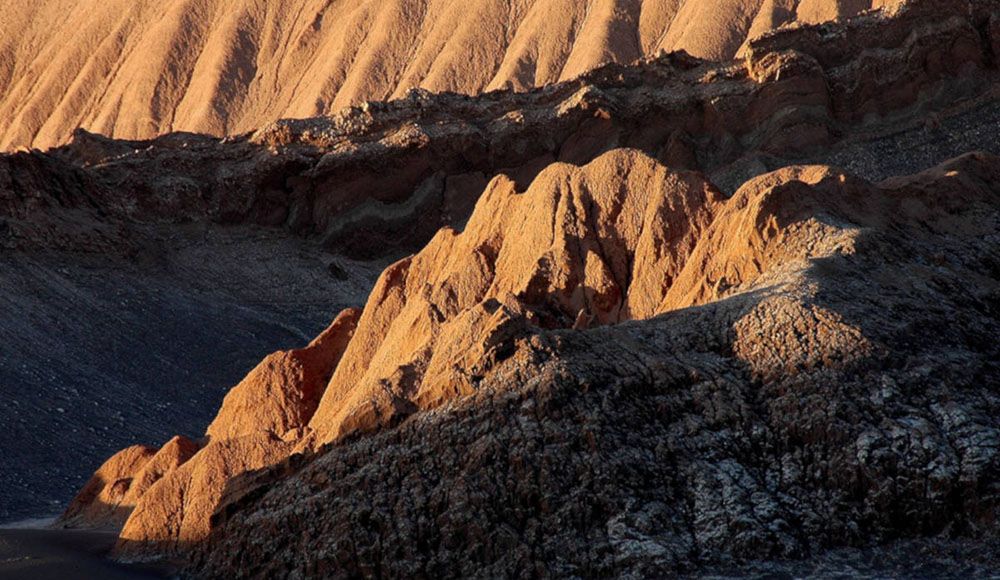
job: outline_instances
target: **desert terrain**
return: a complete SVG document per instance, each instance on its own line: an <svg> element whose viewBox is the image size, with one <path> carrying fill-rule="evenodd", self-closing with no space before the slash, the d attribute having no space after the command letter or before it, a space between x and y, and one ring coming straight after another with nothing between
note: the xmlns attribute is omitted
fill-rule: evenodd
<svg viewBox="0 0 1000 580"><path fill-rule="evenodd" d="M146 139L176 130L225 136L252 131L281 118L304 118L332 113L348 105L402 97L412 88L473 94L510 87L521 90L567 80L608 62L626 63L664 51L684 50L700 58L723 59L735 57L749 38L791 22L815 23L857 14L866 9L898 6L900 0L519 0L281 0L265 2L258 0L37 0L29 6L20 0L3 0L0 9L6 16L0 27L0 150L65 144L77 127L124 139Z"/></svg>
<svg viewBox="0 0 1000 580"><path fill-rule="evenodd" d="M988 0L734 0L673 2L553 0L457 3L440 0L107 2L44 0L0 23L0 232L0 422L0 523L53 517L42 529L0 529L0 574L146 577L167 572L193 578L326 577L987 577L1000 571L1000 346L1000 7Z"/></svg>

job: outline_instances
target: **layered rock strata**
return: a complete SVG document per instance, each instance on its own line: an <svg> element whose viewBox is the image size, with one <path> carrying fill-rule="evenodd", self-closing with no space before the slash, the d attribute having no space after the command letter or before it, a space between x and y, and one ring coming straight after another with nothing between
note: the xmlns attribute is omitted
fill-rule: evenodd
<svg viewBox="0 0 1000 580"><path fill-rule="evenodd" d="M125 139L146 139L177 130L224 135L250 131L280 118L320 116L359 102L403 97L412 88L473 94L509 86L521 90L567 80L608 62L630 63L642 56L680 49L710 59L731 59L748 39L788 23L816 23L851 16L870 8L896 7L903 0L668 0L516 0L508 3L489 0L274 0L263 3L246 0L39 0L33 3L5 0L0 7L5 15L0 30L0 150L24 146L44 148L64 144L77 127Z"/></svg>
<svg viewBox="0 0 1000 580"><path fill-rule="evenodd" d="M14 210L3 206L2 240L5 247L30 249L42 246L113 248L128 245L127 224L209 220L288 228L340 252L362 257L420 249L441 226L462 227L488 180L503 172L524 187L551 161L582 165L615 146L639 149L673 167L703 171L725 192L732 192L749 177L804 159L821 161L831 151L864 150L870 141L898 134L902 127L933 130L959 111L957 103L995 102L998 8L979 0L919 0L891 17L872 13L841 26L819 25L785 28L748 44L742 60L719 65L675 54L645 60L633 66L608 65L570 81L525 93L497 91L475 97L417 92L391 103L369 103L323 118L277 122L248 135L222 140L180 133L149 141L116 141L77 131L73 143L48 154L28 153L4 157L0 170L0 201L13 197ZM50 214L30 207L100 212L98 228L43 228ZM967 150L961 143L928 162L936 163ZM41 198L26 208L20 199ZM67 176L50 188L54 174Z"/></svg>

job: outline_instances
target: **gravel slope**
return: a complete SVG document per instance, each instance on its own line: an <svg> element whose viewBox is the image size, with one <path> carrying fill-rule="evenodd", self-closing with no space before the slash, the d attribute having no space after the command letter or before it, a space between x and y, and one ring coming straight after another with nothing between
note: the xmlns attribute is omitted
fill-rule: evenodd
<svg viewBox="0 0 1000 580"><path fill-rule="evenodd" d="M174 226L171 230L149 231L149 245L135 258L66 254L7 254L0 258L0 422L5 428L0 431L0 521L57 513L108 454L130 441L157 443L177 431L200 436L226 393L263 356L277 349L301 346L326 326L340 308L363 303L378 267L331 257L299 240L284 237L277 232L244 228L212 229ZM345 281L333 276L328 265L335 261L349 275Z"/></svg>

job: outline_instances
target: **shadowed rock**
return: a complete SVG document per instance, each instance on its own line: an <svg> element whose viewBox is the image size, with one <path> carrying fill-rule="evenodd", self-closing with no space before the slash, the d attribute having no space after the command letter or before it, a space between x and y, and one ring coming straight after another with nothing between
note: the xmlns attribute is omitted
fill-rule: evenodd
<svg viewBox="0 0 1000 580"><path fill-rule="evenodd" d="M842 127L861 130L871 115L917 109L945 93L944 74L959 74L959 94L976 94L992 81L996 6L972 1L963 15L933 0L902 10L896 21L868 15L844 27L807 26L772 33L744 46L744 64L712 67L677 54L631 68L608 66L566 85L511 98L537 106L536 125L486 99L456 105L469 119L488 112L490 166L500 150L534 169L520 178L502 173L490 180L463 228L442 228L421 251L386 268L362 311L305 350L269 357L227 398L204 449L148 488L123 529L117 553L130 559L180 554L202 575L403 576L481 575L640 576L675 574L729 561L800 557L828 548L939 534L996 540L998 369L1000 159L982 152L962 156L928 171L875 184L828 165L791 165L769 172L762 155L833 146ZM392 187L414 192L409 210L447 190L448 179L423 154L442 142L469 153L484 131L478 126L408 123L414 109L436 114L425 94L406 105L367 107L331 119L280 122L235 145L321 156L308 172L310 220L333 237L387 209L380 199L348 207L368 177L351 182L359 163L400 151L421 152ZM704 174L667 168L657 158L705 168L709 156L734 162L752 150L748 176L735 169L720 175L741 185L729 199ZM572 126L545 151L524 150L574 114ZM683 81L660 87L646 76Z"/></svg>
<svg viewBox="0 0 1000 580"><path fill-rule="evenodd" d="M296 574L346 578L376 569L387 576L434 575L508 576L531 570L559 576L653 576L690 572L710 564L811 557L832 546L861 546L915 536L967 537L995 547L1000 467L997 390L1000 386L996 333L1000 330L998 217L1000 213L1000 157L973 154L918 175L873 185L826 167L793 167L755 179L723 204L684 266L705 272L684 287L659 316L581 331L530 328L494 360L470 393L388 429L326 447L312 460L233 482L238 490L251 483L260 489L217 513L211 538L186 547L193 572L206 575Z"/></svg>

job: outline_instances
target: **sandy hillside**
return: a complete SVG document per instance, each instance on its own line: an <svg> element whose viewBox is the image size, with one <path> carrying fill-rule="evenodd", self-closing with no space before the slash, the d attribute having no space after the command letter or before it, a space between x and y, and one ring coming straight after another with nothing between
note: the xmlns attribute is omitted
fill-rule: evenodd
<svg viewBox="0 0 1000 580"><path fill-rule="evenodd" d="M77 126L122 138L146 138L169 131L194 131L223 135L253 130L277 118L317 116L364 100L399 97L412 87L473 93L508 85L521 88L565 80L608 61L628 62L656 51L684 49L697 56L716 59L734 57L748 37L792 21L821 22L902 0L179 0L0 0L0 145L2 151L24 146L44 148L65 142Z"/></svg>

